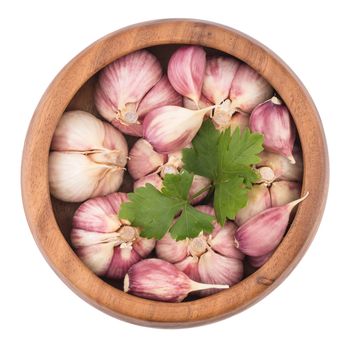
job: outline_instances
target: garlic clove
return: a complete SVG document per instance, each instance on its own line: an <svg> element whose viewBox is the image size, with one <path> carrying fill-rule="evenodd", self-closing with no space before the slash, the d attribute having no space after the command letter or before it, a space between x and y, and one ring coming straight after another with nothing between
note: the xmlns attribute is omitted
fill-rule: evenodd
<svg viewBox="0 0 350 350"><path fill-rule="evenodd" d="M249 128L249 115L244 113L236 112L232 117L230 120L229 125L230 129L232 134L238 126L242 132L245 128Z"/></svg>
<svg viewBox="0 0 350 350"><path fill-rule="evenodd" d="M182 96L176 92L170 83L166 75L164 75L161 80L159 80L157 84L150 90L142 100L139 105L137 110L138 114L141 118L147 114L147 113L156 108L168 105L177 106L182 106Z"/></svg>
<svg viewBox="0 0 350 350"><path fill-rule="evenodd" d="M264 151L259 154L261 160L257 166L267 166L271 168L274 172L277 179L282 180L297 181L301 181L302 177L303 169L303 163L300 149L294 148L293 155L294 160L295 158L295 164L291 164L289 160L283 156L275 153Z"/></svg>
<svg viewBox="0 0 350 350"><path fill-rule="evenodd" d="M141 260L141 258L137 252L133 249L131 245L121 245L114 249L113 256L106 272L105 276L112 279L123 279L126 274L130 268L132 266Z"/></svg>
<svg viewBox="0 0 350 350"><path fill-rule="evenodd" d="M193 196L203 189L209 186L211 183L210 179L207 178L202 176L196 175L194 175L192 184L189 191L189 197ZM209 187L208 190L205 191L198 196L194 198L191 200L191 204L196 204L202 201L207 195L209 191Z"/></svg>
<svg viewBox="0 0 350 350"><path fill-rule="evenodd" d="M253 69L246 64L242 63L237 70L231 85L230 94L230 99L232 102L232 109L249 113L259 104L273 96L273 90L270 84L260 75Z"/></svg>
<svg viewBox="0 0 350 350"><path fill-rule="evenodd" d="M161 79L162 73L162 69L160 63L154 55L145 50L140 50L122 57L116 60L103 69L100 73L95 93L95 105L101 115L106 119L111 122L117 119L121 123L127 126L137 124L139 116L137 112L137 108L142 99L151 88ZM124 128L123 132L132 134L132 129ZM114 126L118 127L119 123Z"/></svg>
<svg viewBox="0 0 350 350"><path fill-rule="evenodd" d="M198 46L183 46L176 50L170 58L168 66L168 77L171 84L178 93L194 101L197 106L199 105L199 101L203 84L206 62L206 54L203 48Z"/></svg>
<svg viewBox="0 0 350 350"><path fill-rule="evenodd" d="M155 247L156 241L155 239L151 239L140 237L139 236L133 241L132 245L133 249L143 258L149 255L151 252Z"/></svg>
<svg viewBox="0 0 350 350"><path fill-rule="evenodd" d="M70 111L63 114L55 130L51 144L51 150L56 151L83 151L103 148L103 143L105 135L104 123L89 113L77 110L78 111Z"/></svg>
<svg viewBox="0 0 350 350"><path fill-rule="evenodd" d="M96 231L87 231L83 229L73 228L71 232L70 240L72 244L75 248L79 248L96 245L103 244L107 244L111 243L116 244L122 243L121 242L116 232L109 232L105 233Z"/></svg>
<svg viewBox="0 0 350 350"><path fill-rule="evenodd" d="M257 169L256 170L260 177L256 182L258 184L262 184L269 185L274 181L276 180L276 177L274 172L272 168L265 166Z"/></svg>
<svg viewBox="0 0 350 350"><path fill-rule="evenodd" d="M114 192L119 189L123 181L124 171L125 170L118 167L114 167L112 168L108 170L110 171L106 171L103 177L98 183L95 189L92 193L91 197L101 196L109 194Z"/></svg>
<svg viewBox="0 0 350 350"><path fill-rule="evenodd" d="M136 180L137 180L157 170L160 166L164 164L166 160L166 155L161 154L155 151L150 143L144 139L139 139L134 145L131 149L129 155L130 158L128 162L128 170L131 176Z"/></svg>
<svg viewBox="0 0 350 350"><path fill-rule="evenodd" d="M113 193L104 197L97 197L88 200L79 206L73 217L73 228L83 229L89 231L110 232L116 231L122 224L117 215L116 214L119 210L121 203L127 200L127 195L123 193Z"/></svg>
<svg viewBox="0 0 350 350"><path fill-rule="evenodd" d="M244 253L250 256L261 256L270 252L276 248L281 241L288 225L290 213L295 206L306 198L309 193L306 193L303 197L295 201L289 203L283 206L270 208L263 211L251 218L237 229L235 236L236 240L236 246Z"/></svg>
<svg viewBox="0 0 350 350"><path fill-rule="evenodd" d="M183 272L184 273L191 279L195 281L200 282L200 277L198 269L198 264L199 260L197 256L188 256L183 260L174 264L176 268Z"/></svg>
<svg viewBox="0 0 350 350"><path fill-rule="evenodd" d="M180 150L190 143L200 128L202 124L204 116L208 111L214 108L214 106L195 111L176 106L164 106L151 111L144 119L144 138L151 143L155 150L160 153L168 153L178 151Z"/></svg>
<svg viewBox="0 0 350 350"><path fill-rule="evenodd" d="M186 97L183 98L183 103L184 107L188 109L195 110L201 109L209 107L213 105L204 95L201 95L199 100L198 105L192 100ZM205 117L209 117L212 115L212 111L208 111L205 115Z"/></svg>
<svg viewBox="0 0 350 350"><path fill-rule="evenodd" d="M301 186L300 184L296 182L286 181L279 181L273 183L270 188L271 200L273 208L274 207L278 206L282 206L299 198L300 198L301 192Z"/></svg>
<svg viewBox="0 0 350 350"><path fill-rule="evenodd" d="M236 215L235 220L238 226L242 225L251 218L261 212L271 207L271 200L270 193L268 188L264 183L259 185L253 185L248 194L248 201L246 206L238 211Z"/></svg>
<svg viewBox="0 0 350 350"><path fill-rule="evenodd" d="M235 75L240 65L239 61L230 57L213 57L207 60L204 78L202 91L203 95L207 97L211 102L217 105L224 101L224 100L228 98L232 82Z"/></svg>
<svg viewBox="0 0 350 350"><path fill-rule="evenodd" d="M258 268L265 264L269 259L272 256L273 252L271 252L264 255L255 257L250 256L247 258L249 265L255 268Z"/></svg>
<svg viewBox="0 0 350 350"><path fill-rule="evenodd" d="M141 122L140 123L128 124L128 125L119 121L119 119L114 119L111 123L112 125L124 134L133 136L138 137L142 137L143 133L143 126Z"/></svg>
<svg viewBox="0 0 350 350"><path fill-rule="evenodd" d="M156 254L158 258L165 260L171 263L176 263L181 261L187 257L188 245L189 241L188 239L177 241L173 239L169 233L166 233L163 238L157 241L156 246Z"/></svg>
<svg viewBox="0 0 350 350"><path fill-rule="evenodd" d="M137 188L142 187L149 183L159 190L161 190L163 183L163 181L161 177L157 174L150 174L135 181L134 184L134 192Z"/></svg>
<svg viewBox="0 0 350 350"><path fill-rule="evenodd" d="M209 250L200 257L198 265L199 272L200 278L202 283L221 284L227 284L231 286L237 283L242 279L243 275L243 264L241 260L233 258L223 256L214 252L213 250Z"/></svg>
<svg viewBox="0 0 350 350"><path fill-rule="evenodd" d="M228 288L228 285L208 285L196 282L188 278L186 274L177 269L174 265L165 261L158 259L146 259L137 263L130 268L124 280L124 291L135 295L141 297L153 300L172 302L181 302L191 292L210 288L223 289Z"/></svg>
<svg viewBox="0 0 350 350"><path fill-rule="evenodd" d="M261 132L264 136L264 148L269 151L285 156L292 164L296 163L292 153L296 135L295 127L288 110L286 106L281 103L283 102L275 96L269 100L257 106L253 111L250 117L250 129L254 132Z"/></svg>

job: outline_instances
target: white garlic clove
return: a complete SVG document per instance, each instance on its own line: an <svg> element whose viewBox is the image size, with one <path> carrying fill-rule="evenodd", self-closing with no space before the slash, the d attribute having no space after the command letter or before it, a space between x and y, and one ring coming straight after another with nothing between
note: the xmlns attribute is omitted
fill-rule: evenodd
<svg viewBox="0 0 350 350"><path fill-rule="evenodd" d="M135 181L134 184L134 188L133 186L134 192L137 188L146 186L146 184L150 184L152 185L160 191L163 185L163 181L161 177L157 174L150 174Z"/></svg>
<svg viewBox="0 0 350 350"><path fill-rule="evenodd" d="M273 183L270 188L271 199L272 205L273 207L278 206L282 206L299 198L300 198L301 192L301 186L300 184L296 182L286 181L279 181Z"/></svg>
<svg viewBox="0 0 350 350"><path fill-rule="evenodd" d="M243 275L243 262L239 259L232 258L223 256L214 252L213 250L209 250L200 257L198 265L200 278L202 283L222 284L226 284L231 286L237 283L242 279Z"/></svg>
<svg viewBox="0 0 350 350"><path fill-rule="evenodd" d="M133 249L143 258L149 255L154 248L156 243L156 241L155 239L151 239L140 237L139 236L133 241L132 245Z"/></svg>
<svg viewBox="0 0 350 350"><path fill-rule="evenodd" d="M183 272L184 273L191 279L195 281L200 282L200 277L198 269L198 265L199 259L197 256L188 256L183 260L174 264L176 268Z"/></svg>
<svg viewBox="0 0 350 350"><path fill-rule="evenodd" d="M155 300L171 302L181 302L190 293L194 291L203 290L210 288L224 289L229 287L226 285L215 285L211 284L207 285L193 281L187 277L187 275L180 271L172 264L160 259L147 259L137 263L131 267L124 279L124 291L144 298Z"/></svg>
<svg viewBox="0 0 350 350"><path fill-rule="evenodd" d="M141 118L147 114L147 113L156 108L168 105L169 106L182 106L182 96L176 92L170 83L166 75L165 74L159 82L150 90L142 100L137 110L138 114Z"/></svg>
<svg viewBox="0 0 350 350"><path fill-rule="evenodd" d="M156 254L159 258L167 261L173 263L179 262L186 258L188 254L187 252L188 248L188 240L175 241L168 232L163 238L157 241L156 246Z"/></svg>
<svg viewBox="0 0 350 350"><path fill-rule="evenodd" d="M176 106L164 106L156 109L147 114L144 120L144 136L146 140L150 142L156 151L160 153L168 153L178 151L180 150L190 143L200 128L202 124L204 116L208 111L214 108L214 105L205 109L195 111Z"/></svg>
<svg viewBox="0 0 350 350"><path fill-rule="evenodd" d="M194 175L192 184L189 191L189 197L193 196L203 189L207 187L211 184L211 180L205 177L198 175ZM209 191L209 187L208 189L196 197L191 200L191 204L197 204L203 200L207 195Z"/></svg>
<svg viewBox="0 0 350 350"><path fill-rule="evenodd" d="M232 101L232 105L233 109L238 110L249 113L259 104L273 96L273 90L270 84L260 75L253 69L246 64L242 63L239 67L236 73L232 82L230 93L230 100Z"/></svg>
<svg viewBox="0 0 350 350"><path fill-rule="evenodd" d="M264 136L264 149L281 155L287 158L293 165L295 162L292 153L296 135L295 126L287 108L282 102L282 101L275 96L269 100L257 106L253 111L250 117L249 126L252 131L262 133Z"/></svg>
<svg viewBox="0 0 350 350"><path fill-rule="evenodd" d="M194 101L197 106L199 103L203 82L206 63L206 54L203 48L198 46L183 46L176 50L170 58L168 66L168 77L171 84L178 93Z"/></svg>
<svg viewBox="0 0 350 350"><path fill-rule="evenodd" d="M130 158L128 162L128 170L131 176L136 180L137 180L157 170L161 166L165 163L167 157L166 156L155 151L150 143L144 139L139 139L134 145L131 149L129 155Z"/></svg>
<svg viewBox="0 0 350 350"><path fill-rule="evenodd" d="M95 93L95 104L100 114L106 119L111 122L116 119L123 124L127 126L137 124L139 116L137 112L137 108L142 99L151 88L161 79L162 73L161 65L154 55L145 50L140 50L122 57L111 63L100 72L98 82ZM125 128L124 132L131 133L132 129Z"/></svg>
<svg viewBox="0 0 350 350"><path fill-rule="evenodd" d="M202 91L203 95L207 97L211 102L217 105L221 103L228 98L232 82L237 70L240 65L239 61L230 57L213 57L207 60L204 78Z"/></svg>
<svg viewBox="0 0 350 350"><path fill-rule="evenodd" d="M90 199L83 203L76 211L73 217L73 227L89 231L108 232L112 232L117 230L122 225L121 222L116 214L119 210L121 203L127 200L127 195L124 193L113 193L104 197L98 197Z"/></svg>
<svg viewBox="0 0 350 350"><path fill-rule="evenodd" d="M235 220L238 226L242 225L251 218L256 215L262 211L271 207L271 200L270 193L268 188L264 183L259 185L253 185L248 194L248 201L245 207L239 210L236 215Z"/></svg>

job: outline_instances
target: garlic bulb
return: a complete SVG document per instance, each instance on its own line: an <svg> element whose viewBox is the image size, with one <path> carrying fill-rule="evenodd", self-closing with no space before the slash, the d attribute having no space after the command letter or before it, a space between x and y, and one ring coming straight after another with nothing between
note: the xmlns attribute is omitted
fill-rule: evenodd
<svg viewBox="0 0 350 350"><path fill-rule="evenodd" d="M238 211L235 218L235 222L240 226L252 217L262 211L271 207L271 199L269 190L265 184L258 185L253 185L251 189L248 194L248 201L246 206Z"/></svg>
<svg viewBox="0 0 350 350"><path fill-rule="evenodd" d="M203 48L198 46L183 46L176 50L170 58L168 66L168 75L170 83L178 93L192 100L198 107L203 84L206 61L206 54Z"/></svg>
<svg viewBox="0 0 350 350"><path fill-rule="evenodd" d="M170 263L159 259L146 259L132 266L125 277L124 282L124 291L135 295L141 297L154 300L170 302L180 302L187 297L188 294L194 291L209 289L225 289L229 287L228 285L224 285L204 284L193 281L187 277L187 275L182 272Z"/></svg>
<svg viewBox="0 0 350 350"><path fill-rule="evenodd" d="M296 135L295 127L288 110L286 106L282 104L281 100L274 96L269 100L257 106L253 111L250 117L250 129L254 132L261 132L264 136L264 148L269 151L276 153L286 157L293 165L295 162L292 153Z"/></svg>
<svg viewBox="0 0 350 350"><path fill-rule="evenodd" d="M253 69L246 64L241 63L239 67L234 76L231 87L229 97L232 103L231 107L235 111L241 111L249 113L259 104L273 96L273 90L270 84L260 75Z"/></svg>
<svg viewBox="0 0 350 350"><path fill-rule="evenodd" d="M261 184L269 185L274 181L275 181L277 177L276 176L272 168L271 168L267 166L263 166L256 169L256 170L260 177L256 182L256 183Z"/></svg>
<svg viewBox="0 0 350 350"><path fill-rule="evenodd" d="M308 192L303 197L280 207L275 207L264 210L247 221L241 226L237 230L235 234L236 246L245 254L252 256L262 256L269 253L275 249L281 241L288 225L290 213L294 207L308 196Z"/></svg>
<svg viewBox="0 0 350 350"><path fill-rule="evenodd" d="M107 66L100 72L95 94L95 105L101 115L124 133L135 136L142 136L142 121L145 114L153 108L166 105L181 105L182 101L181 97L171 86L166 76L162 76L162 71L160 63L154 55L145 50L141 50L129 54L118 59Z"/></svg>
<svg viewBox="0 0 350 350"><path fill-rule="evenodd" d="M204 117L207 112L214 108L214 106L209 107L196 111L176 106L165 106L153 110L145 116L143 134L145 139L150 142L156 151L160 153L169 153L181 150L183 148L191 142L200 128Z"/></svg>
<svg viewBox="0 0 350 350"><path fill-rule="evenodd" d="M281 206L298 199L300 197L301 191L301 186L300 184L296 182L286 181L279 181L273 183L270 188L271 200L272 206Z"/></svg>
<svg viewBox="0 0 350 350"><path fill-rule="evenodd" d="M53 136L49 158L49 179L50 191L52 195L61 200L71 202L80 202L92 197L109 194L119 189L123 179L124 169L126 164L128 151L126 141L121 133L108 124L99 120L89 113L82 111L71 111L63 114Z"/></svg>
<svg viewBox="0 0 350 350"><path fill-rule="evenodd" d="M156 253L158 257L167 261L174 263L177 268L187 274L190 278L199 282L212 283L216 283L232 285L240 281L243 275L243 265L242 261L244 256L235 246L235 240L234 235L236 231L236 227L232 222L228 222L222 227L214 220L214 231L210 234L203 233L192 239L187 239L180 241L176 241L168 234L156 243ZM197 206L196 209L214 216L214 208L207 206ZM210 290L205 293L206 294L214 292Z"/></svg>
<svg viewBox="0 0 350 350"><path fill-rule="evenodd" d="M99 275L117 279L123 278L130 267L134 264L147 256L153 249L155 245L155 240L143 238L139 237L139 229L131 226L124 220L119 220L118 215L119 210L122 203L128 199L126 193L113 193L106 196L94 198L83 203L76 211L73 218L73 228L71 232L71 242L81 260L94 272Z"/></svg>
<svg viewBox="0 0 350 350"><path fill-rule="evenodd" d="M262 160L256 165L259 167L268 167L272 169L274 173L276 179L280 180L297 181L301 181L302 177L303 169L303 163L302 159L301 152L298 148L294 147L293 153L293 157L295 160L295 164L291 164L289 160L283 156L275 153L264 151L259 154L259 158Z"/></svg>

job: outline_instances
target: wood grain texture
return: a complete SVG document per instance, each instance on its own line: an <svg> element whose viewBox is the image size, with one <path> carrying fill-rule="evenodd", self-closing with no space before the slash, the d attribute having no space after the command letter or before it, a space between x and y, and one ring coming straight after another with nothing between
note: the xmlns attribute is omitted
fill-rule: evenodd
<svg viewBox="0 0 350 350"><path fill-rule="evenodd" d="M241 311L255 303L276 288L298 263L313 239L321 219L325 205L328 187L328 159L326 143L321 123L316 109L308 93L299 80L284 62L272 52L254 40L233 29L216 24L194 20L175 19L143 23L125 28L100 39L85 50L64 67L45 92L34 114L28 132L23 153L22 172L22 191L24 207L29 225L38 246L48 262L54 270L67 285L86 301L110 315L138 324L151 326L172 327L192 326L218 320ZM80 108L94 112L94 106L86 98L92 91L96 73L112 61L124 55L141 48L159 46L151 49L163 56L162 61L167 59L169 51L160 50L159 45L168 45L183 44L195 44L222 51L238 58L250 65L267 79L286 103L295 121L303 151L304 166L303 191L310 191L308 199L299 205L295 218L286 236L274 254L264 266L238 284L229 289L203 299L176 304L157 302L143 299L124 293L108 284L91 272L74 253L59 227L54 214L53 203L50 198L48 183L48 156L51 139L56 126L62 114L67 108ZM55 201L54 205L57 217L64 220L72 214L74 206L69 207ZM61 223L62 231L70 230L68 225L64 228Z"/></svg>

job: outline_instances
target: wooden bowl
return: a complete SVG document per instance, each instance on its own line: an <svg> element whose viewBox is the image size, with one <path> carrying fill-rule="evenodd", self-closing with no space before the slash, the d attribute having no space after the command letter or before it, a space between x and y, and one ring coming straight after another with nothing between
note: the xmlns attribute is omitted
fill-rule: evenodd
<svg viewBox="0 0 350 350"><path fill-rule="evenodd" d="M142 325L168 327L193 326L221 319L241 311L264 297L280 284L298 263L313 239L323 214L328 188L328 162L326 142L318 113L308 93L299 80L284 62L264 46L243 34L228 27L202 21L177 19L142 23L119 30L97 41L68 63L52 82L42 98L34 114L28 132L24 149L22 168L22 191L25 210L31 231L43 255L54 270L66 284L82 298L101 310L115 317ZM303 180L303 192L310 191L309 198L300 204L291 227L277 250L265 265L233 287L202 299L180 303L163 303L139 298L125 293L113 286L110 281L102 280L87 268L73 251L67 239L70 230L72 214L79 204L63 203L50 197L48 182L48 158L51 140L57 124L63 112L68 109L81 109L97 114L92 97L97 72L114 60L131 52L143 48L150 48L164 64L178 44L197 44L235 56L251 66L269 81L287 105L294 119L298 131L303 152L304 167Z"/></svg>

